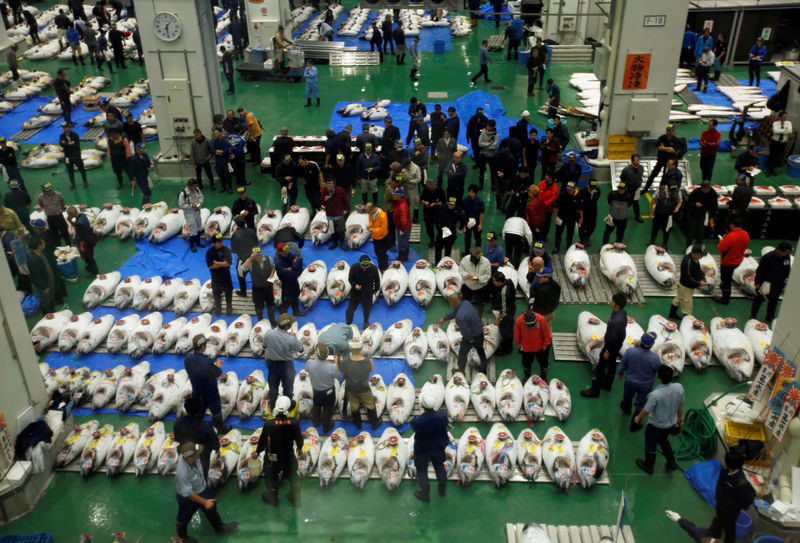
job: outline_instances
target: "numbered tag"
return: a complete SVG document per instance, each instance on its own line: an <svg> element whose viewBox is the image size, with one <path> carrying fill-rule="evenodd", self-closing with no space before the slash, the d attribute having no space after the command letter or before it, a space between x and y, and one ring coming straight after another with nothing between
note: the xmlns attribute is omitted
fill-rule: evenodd
<svg viewBox="0 0 800 543"><path fill-rule="evenodd" d="M359 457L361 458L365 458L366 456L366 451L362 448L359 452Z"/></svg>

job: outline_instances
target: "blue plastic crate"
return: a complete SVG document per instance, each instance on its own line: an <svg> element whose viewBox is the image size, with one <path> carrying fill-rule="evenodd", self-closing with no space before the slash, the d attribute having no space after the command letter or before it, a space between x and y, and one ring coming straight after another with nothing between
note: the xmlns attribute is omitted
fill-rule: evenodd
<svg viewBox="0 0 800 543"><path fill-rule="evenodd" d="M36 534L28 534L18 535L0 536L0 543L53 543L53 538L52 534L46 533L38 533Z"/></svg>

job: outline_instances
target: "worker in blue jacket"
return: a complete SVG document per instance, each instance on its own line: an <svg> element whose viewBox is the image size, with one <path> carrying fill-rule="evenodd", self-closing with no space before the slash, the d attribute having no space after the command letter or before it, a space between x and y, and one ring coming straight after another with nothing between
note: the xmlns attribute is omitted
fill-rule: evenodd
<svg viewBox="0 0 800 543"><path fill-rule="evenodd" d="M311 107L311 98L316 97L316 105L320 107L320 98L318 88L318 71L311 59L307 59L304 74L306 85L306 96L307 102L305 107Z"/></svg>
<svg viewBox="0 0 800 543"><path fill-rule="evenodd" d="M233 193L231 182L231 173L229 168L231 153L230 146L226 138L223 137L223 132L221 128L214 128L214 137L211 142L211 146L215 161L215 168L217 175L221 182L221 187L220 192L224 192Z"/></svg>
<svg viewBox="0 0 800 543"><path fill-rule="evenodd" d="M420 397L420 403L424 411L410 422L415 434L414 444L414 460L420 489L414 492L416 498L426 503L430 501L430 488L428 472L428 463L432 464L437 477L439 497L445 497L447 477L445 465L445 448L451 445L447 431L449 422L445 410L434 410L433 400L428 397Z"/></svg>
<svg viewBox="0 0 800 543"><path fill-rule="evenodd" d="M306 313L301 311L298 303L300 291L298 279L303 270L303 261L302 256L290 251L289 243L281 242L277 244L274 260L276 273L281 282L282 286L280 314L285 313L290 304L295 317L306 316Z"/></svg>
<svg viewBox="0 0 800 543"><path fill-rule="evenodd" d="M518 59L518 52L523 36L523 26L519 25L506 23L505 28L505 36L508 42L507 49L507 60L511 60L511 53L513 48L514 54L514 59Z"/></svg>
<svg viewBox="0 0 800 543"><path fill-rule="evenodd" d="M484 250L484 255L490 263L492 272L498 271L500 267L505 264L505 256L503 248L499 243L499 235L493 231L486 234L487 243Z"/></svg>
<svg viewBox="0 0 800 543"><path fill-rule="evenodd" d="M624 308L627 302L626 296L620 292L616 292L609 303L612 309L612 313L607 326L604 338L604 345L600 353L590 387L580 391L581 395L588 398L599 397L601 387L610 391L613 384L613 378L616 367L616 361L620 350L626 337L627 314Z"/></svg>
<svg viewBox="0 0 800 543"><path fill-rule="evenodd" d="M145 144L141 143L136 148L135 154L129 159L128 168L130 173L132 194L136 185L142 191L142 205L146 204L150 202L151 192L149 173L154 167L149 157L145 151Z"/></svg>
<svg viewBox="0 0 800 543"><path fill-rule="evenodd" d="M639 341L626 351L617 370L618 380L624 380L623 398L619 406L625 414L631 415L632 404L635 409L633 415L634 419L646 403L648 394L652 391L658 369L661 364L659 356L651 350L656 338L655 332L649 331L642 335ZM630 431L637 431L643 427L631 420Z"/></svg>
<svg viewBox="0 0 800 543"><path fill-rule="evenodd" d="M691 25L687 25L683 38L680 59L680 66L687 68L691 66L694 59L694 52L697 40L697 34L692 30Z"/></svg>
<svg viewBox="0 0 800 543"><path fill-rule="evenodd" d="M222 374L222 359L213 360L204 354L207 341L206 337L201 334L197 334L192 338L193 352L187 355L184 360L184 364L190 383L193 398L201 398L212 414L212 421L219 437L232 430L230 426L224 425L221 408L221 403L217 381Z"/></svg>
<svg viewBox="0 0 800 543"><path fill-rule="evenodd" d="M470 302L462 299L461 294L453 294L448 297L448 303L453 309L437 322L441 324L454 318L462 337L457 360L459 371L464 372L469 352L473 347L476 351L480 361L479 372L485 373L488 366L484 345L483 323L478 312Z"/></svg>
<svg viewBox="0 0 800 543"><path fill-rule="evenodd" d="M756 82L756 86L760 86L761 72L761 66L767 55L767 49L763 42L762 38L758 37L755 44L750 48L748 56L749 62L749 86L753 86L754 78Z"/></svg>
<svg viewBox="0 0 800 543"><path fill-rule="evenodd" d="M702 56L704 48L707 47L711 50L713 50L713 39L710 35L710 31L707 27L703 31L702 35L697 38L694 49L694 53L695 63Z"/></svg>
<svg viewBox="0 0 800 543"><path fill-rule="evenodd" d="M246 143L244 139L241 135L234 133L230 133L226 138L230 151L230 159L233 170L233 174L236 178L237 186L246 186L252 184L247 181L245 172L246 166ZM232 188L230 188L229 193L233 193Z"/></svg>

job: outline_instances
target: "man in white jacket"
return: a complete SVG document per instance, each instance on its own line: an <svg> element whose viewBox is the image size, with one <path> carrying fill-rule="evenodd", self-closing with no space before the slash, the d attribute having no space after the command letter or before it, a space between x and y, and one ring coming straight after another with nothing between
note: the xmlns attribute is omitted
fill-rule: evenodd
<svg viewBox="0 0 800 543"><path fill-rule="evenodd" d="M463 299L469 301L475 308L479 316L482 314L483 306L486 301L487 295L487 288L491 275L491 266L489 260L483 256L481 248L476 246L471 249L470 254L462 258L459 269L462 279L462 287L461 292Z"/></svg>
<svg viewBox="0 0 800 543"><path fill-rule="evenodd" d="M510 217L505 222L502 232L505 243L506 256L515 268L518 267L521 259L528 252L527 248L532 245L533 239L532 232L527 222L522 217Z"/></svg>

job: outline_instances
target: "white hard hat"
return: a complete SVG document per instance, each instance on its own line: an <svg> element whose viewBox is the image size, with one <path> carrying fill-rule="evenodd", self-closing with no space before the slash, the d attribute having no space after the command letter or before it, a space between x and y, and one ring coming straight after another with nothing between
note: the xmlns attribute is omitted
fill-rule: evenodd
<svg viewBox="0 0 800 543"><path fill-rule="evenodd" d="M275 403L274 414L288 414L291 404L291 400L286 396L280 396Z"/></svg>
<svg viewBox="0 0 800 543"><path fill-rule="evenodd" d="M527 110L523 110L521 114L521 117L525 117L530 116L530 112Z"/></svg>

